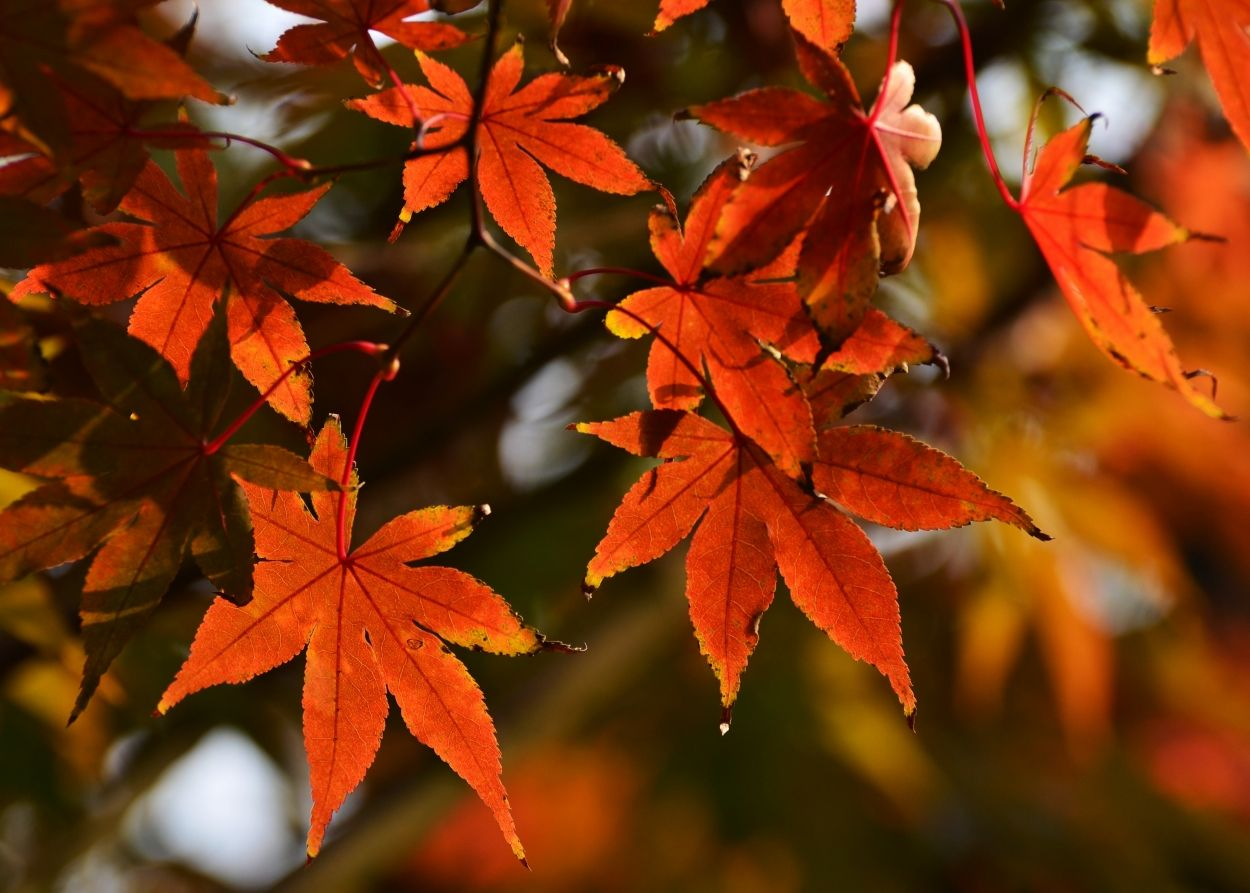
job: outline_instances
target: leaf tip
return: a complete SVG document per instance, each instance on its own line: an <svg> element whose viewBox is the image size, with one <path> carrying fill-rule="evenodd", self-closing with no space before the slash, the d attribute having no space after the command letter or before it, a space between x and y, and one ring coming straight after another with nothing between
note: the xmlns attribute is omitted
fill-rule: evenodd
<svg viewBox="0 0 1250 893"><path fill-rule="evenodd" d="M905 710L905 717L909 728L914 734L916 731L916 708L913 704L909 709Z"/></svg>
<svg viewBox="0 0 1250 893"><path fill-rule="evenodd" d="M587 644L574 645L547 638L539 633L534 633L538 643L538 651L551 651L559 653L573 654L586 652L588 648Z"/></svg>
<svg viewBox="0 0 1250 893"><path fill-rule="evenodd" d="M470 524L476 525L491 515L492 510L490 505L484 503L473 507Z"/></svg>
<svg viewBox="0 0 1250 893"><path fill-rule="evenodd" d="M721 716L718 728L722 737L728 733L731 728L733 707L730 703L722 708Z"/></svg>
<svg viewBox="0 0 1250 893"><path fill-rule="evenodd" d="M588 601L595 595L603 579L601 576L588 572L581 585L581 590L583 594Z"/></svg>

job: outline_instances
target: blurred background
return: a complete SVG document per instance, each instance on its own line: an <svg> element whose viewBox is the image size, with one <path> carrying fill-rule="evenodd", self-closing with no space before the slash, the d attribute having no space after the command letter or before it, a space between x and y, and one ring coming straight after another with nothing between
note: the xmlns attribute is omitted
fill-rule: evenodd
<svg viewBox="0 0 1250 893"><path fill-rule="evenodd" d="M534 286L483 254L406 350L400 377L382 390L362 443L360 538L394 514L429 504L491 503L494 515L447 560L489 582L550 637L589 645L586 654L511 659L465 654L499 726L508 788L533 871L521 869L470 790L391 717L376 765L336 818L322 856L304 866L309 797L299 724L303 658L246 685L202 692L158 720L152 709L182 660L212 593L188 568L150 625L127 649L86 714L65 728L82 661L73 623L84 567L68 567L0 589L0 891L806 891L1246 891L1250 886L1250 441L1246 423L1209 421L1171 392L1117 369L1085 339L1020 222L999 200L975 145L955 32L941 7L915 1L905 16L901 54L917 68L918 100L943 121L944 149L918 181L925 215L910 270L883 283L879 304L935 341L952 360L949 381L924 368L892 379L877 400L850 418L908 431L949 452L1029 510L1055 542L988 525L930 535L871 531L901 590L904 639L921 707L913 735L884 679L842 653L781 597L766 617L728 736L720 737L717 685L692 636L684 599L684 550L609 582L589 604L578 589L584 567L620 496L648 464L565 429L572 420L609 418L645 406L644 345L615 341L592 315L566 317ZM1230 136L1194 51L1159 78L1144 63L1151 4L1143 0L1012 0L1007 11L968 2L990 132L1007 177L1018 181L1023 132L1036 95L1053 83L1105 118L1095 127L1092 151L1129 169L1117 184L1157 204L1189 228L1226 237L1124 261L1150 304L1171 309L1165 320L1185 364L1217 375L1220 403L1237 416L1250 411L1250 157ZM586 121L607 132L682 202L734 144L673 111L761 84L801 85L778 0L719 0L655 38L647 36L655 4L576 0L561 43L576 69L612 62L628 71L623 89ZM348 65L306 71L256 60L297 17L255 0L204 2L191 59L236 105L188 110L199 125L249 134L324 165L403 152L406 134L342 108L367 88ZM395 246L385 242L401 204L398 165L345 177L296 232L327 245L360 277L401 304L415 307L440 279L468 233L466 194L413 220ZM557 178L559 272L609 264L656 271L644 230L651 197L609 198ZM858 28L843 56L869 98L884 68L886 0L860 0ZM396 322L372 311L299 305L313 347L348 338L387 339ZM370 371L361 358L339 355L316 366L318 419L333 411L351 422ZM542 0L508 0L506 41L523 34L531 73L552 69ZM226 211L272 166L268 156L241 145L215 154ZM70 382L83 375L53 316L30 312L53 358L49 374ZM252 421L251 433L302 449L304 436L271 416ZM619 298L635 284L605 276L578 283L581 297ZM170 0L152 27L168 31L191 15L192 3ZM1042 115L1048 133L1080 114L1056 101ZM478 45L442 57L472 77ZM412 54L391 46L393 67L418 82ZM5 476L0 497L15 499L30 483ZM480 29L480 10L458 17Z"/></svg>

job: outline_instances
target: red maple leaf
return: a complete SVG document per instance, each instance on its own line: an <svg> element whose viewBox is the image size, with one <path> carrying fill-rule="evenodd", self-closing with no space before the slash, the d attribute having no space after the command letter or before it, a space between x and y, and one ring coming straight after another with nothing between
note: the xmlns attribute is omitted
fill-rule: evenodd
<svg viewBox="0 0 1250 893"><path fill-rule="evenodd" d="M656 408L693 409L702 401L702 386L696 371L707 367L718 398L743 431L751 437L789 473L797 475L814 454L811 413L803 396L782 365L760 347L761 341L797 360L810 363L821 348L793 282L777 281L793 275L794 253L748 277L707 277L704 264L708 244L725 203L747 173L754 157L744 153L721 164L701 185L692 200L684 231L666 206L654 208L649 219L652 250L672 279L672 284L642 290L625 298L605 322L620 337L636 338L658 330L661 336L653 342L647 369L648 389Z"/></svg>
<svg viewBox="0 0 1250 893"><path fill-rule="evenodd" d="M1203 60L1228 121L1244 146L1250 149L1250 97L1246 86L1250 80L1250 0L1156 0L1147 60L1153 65L1159 65L1181 54L1192 40L1197 39Z"/></svg>
<svg viewBox="0 0 1250 893"><path fill-rule="evenodd" d="M863 531L840 510L839 506L874 522L908 530L946 528L993 517L1045 539L1025 513L944 454L897 433L869 427L841 428L823 432L811 475L815 491L784 474L758 447L697 415L660 409L576 427L635 454L670 460L646 473L625 496L587 569L586 586L591 591L607 577L658 558L676 546L703 519L693 537L687 557L687 597L697 638L720 682L722 702L727 712L736 698L742 673L757 643L760 618L772 602L778 568L797 607L851 655L872 664L888 678L908 717L914 713L915 699L903 655L897 593L882 559Z"/></svg>
<svg viewBox="0 0 1250 893"><path fill-rule="evenodd" d="M303 330L285 294L305 301L367 305L395 311L397 305L373 292L323 249L302 240L265 237L289 228L306 215L331 186L288 195L262 198L236 210L224 223L218 223L216 173L206 151L184 150L176 152L178 174L187 194L180 193L156 164L149 161L119 207L142 222L109 222L92 230L116 239L117 245L94 249L73 258L36 267L13 291L13 298L33 292L59 293L89 305L107 304L139 295L128 330L158 350L171 364L184 384L190 372L190 359L223 294L233 361L253 385L263 392L309 352ZM269 397L270 406L297 422L307 423L311 413L310 376L304 370L288 376Z"/></svg>
<svg viewBox="0 0 1250 893"><path fill-rule="evenodd" d="M86 663L75 715L84 707L104 671L159 603L189 552L216 588L241 601L252 596L252 527L234 475L268 486L307 490L331 485L302 459L276 446L230 443L210 452L228 393L228 362L223 326L215 324L196 353L189 388L184 393L168 364L145 344L130 337L110 323L86 317L75 323L82 358L108 405L80 399L53 400L25 398L0 392L0 466L42 478L47 482L0 512L0 580L6 581L94 554L85 578L81 614Z"/></svg>
<svg viewBox="0 0 1250 893"><path fill-rule="evenodd" d="M412 49L435 51L462 45L469 37L455 27L446 23L408 20L430 10L427 0L267 0L270 4L297 14L320 20L316 23L296 25L280 35L276 48L262 57L268 61L320 65L332 64L349 56L361 76L375 88L386 80L388 65L369 35L369 31L377 31Z"/></svg>
<svg viewBox="0 0 1250 893"><path fill-rule="evenodd" d="M517 90L525 65L519 43L498 60L489 77L478 128L476 177L485 205L505 232L530 253L543 275L552 276L556 221L555 196L540 163L569 179L605 192L628 196L654 187L614 141L593 128L565 120L583 115L604 103L623 80L622 70L609 67L586 77L560 73L543 74ZM350 101L348 106L390 124L413 127L412 105L427 124L423 145L432 149L452 146L464 139L473 108L473 95L465 81L450 68L419 52L419 63L430 85L388 89L372 96ZM404 172L405 218L446 201L470 174L465 147L458 144L444 152L434 152L407 161Z"/></svg>
<svg viewBox="0 0 1250 893"><path fill-rule="evenodd" d="M544 638L521 622L499 595L475 578L454 569L410 564L444 551L468 535L484 511L479 508L438 506L398 516L346 556L339 557L336 512L339 494L313 494L313 515L298 496L245 486L256 530L256 586L253 601L240 608L221 598L212 604L197 632L190 655L158 704L162 714L189 694L218 683L240 683L288 661L307 648L304 694L304 735L311 776L313 806L307 848L315 856L331 815L363 778L378 749L388 711L387 691L395 697L409 730L461 775L486 803L518 858L524 858L500 776L500 754L493 726L477 684L444 643L511 655L532 653L544 648ZM318 435L311 457L312 467L329 476L342 474L348 447L335 418ZM349 541L355 512L355 479L347 503L344 538Z"/></svg>
<svg viewBox="0 0 1250 893"><path fill-rule="evenodd" d="M795 35L799 62L807 80L826 94L826 103L790 88L766 87L689 109L691 115L737 137L766 147L796 144L771 158L740 186L726 206L708 248L710 267L729 274L768 264L806 228L799 260L799 286L818 326L835 344L852 332L869 305L880 274L898 272L906 266L913 252L920 211L912 168L928 166L940 147L940 128L935 118L909 102L915 77L907 62L899 62L889 71L873 108L865 112L849 72L835 54Z"/></svg>
<svg viewBox="0 0 1250 893"><path fill-rule="evenodd" d="M1174 347L1158 317L1108 254L1118 252L1142 253L1189 240L1193 235L1135 197L1102 183L1088 183L1064 189L1085 159L1093 118L1087 118L1052 139L1040 152L1032 170L1025 172L1017 208L1041 250L1068 303L1094 343L1120 365L1179 391L1190 403L1211 416L1224 417L1223 411L1195 386L1181 366Z"/></svg>

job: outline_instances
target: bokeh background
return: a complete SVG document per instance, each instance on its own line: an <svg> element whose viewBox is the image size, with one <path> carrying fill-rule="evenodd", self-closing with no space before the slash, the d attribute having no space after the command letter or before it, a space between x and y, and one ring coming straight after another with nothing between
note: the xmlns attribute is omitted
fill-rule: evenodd
<svg viewBox="0 0 1250 893"><path fill-rule="evenodd" d="M447 559L492 584L547 635L589 645L585 654L512 659L467 654L501 731L506 780L533 871L516 865L483 806L393 715L372 773L336 818L324 853L306 867L302 846L310 804L298 722L302 659L249 684L200 693L158 720L151 715L212 595L189 567L76 725L64 727L82 661L73 623L84 568L68 567L0 589L0 891L796 891L1247 891L1250 879L1250 436L1245 422L1211 422L1170 392L1118 370L1085 339L1018 219L1000 203L976 148L954 29L938 5L913 2L905 18L901 51L918 69L918 100L942 119L945 146L919 182L924 215L912 268L882 284L880 304L936 341L952 360L949 380L926 368L898 377L851 419L905 430L949 451L1028 509L1055 542L988 525L929 535L871 531L900 587L905 642L921 706L913 734L883 678L844 655L781 597L766 617L728 736L720 737L717 686L692 637L683 597L683 551L608 583L589 604L579 590L582 570L619 497L647 464L565 429L572 420L607 418L645 406L644 347L615 341L592 315L566 317L538 289L483 254L405 352L402 375L382 390L361 449L361 536L395 513L429 504L490 502L494 515ZM1186 363L1215 373L1223 407L1250 415L1250 157L1230 136L1193 51L1160 78L1143 63L1151 5L1145 0L1010 0L1008 11L968 2L990 132L1008 178L1017 183L1024 130L1035 96L1054 83L1103 114L1091 149L1131 171L1116 183L1156 203L1189 228L1226 237L1125 261L1150 303L1172 310L1165 321ZM576 0L562 43L575 66L622 64L628 76L617 97L590 117L682 201L733 144L673 111L765 83L801 85L777 0L720 0L658 37L647 37L653 3ZM366 89L349 66L306 71L256 60L296 18L256 0L204 2L192 61L238 103L226 109L189 108L196 123L260 137L322 164L403 152L406 135L341 107ZM385 242L400 205L398 168L388 167L344 177L297 233L324 243L377 290L414 307L442 276L468 232L466 195L415 219L395 246ZM557 265L562 272L606 264L655 270L644 232L650 197L608 198L555 178L561 213ZM844 56L869 97L884 67L886 2L860 0L859 27ZM314 347L350 337L385 340L396 322L374 312L299 306ZM317 412L353 417L369 371L358 357L338 356L317 365ZM542 0L508 0L506 40L522 33L531 72L552 69ZM266 155L241 145L215 154L227 210L271 164ZM34 311L54 375L71 382L82 372L54 317ZM634 283L607 277L579 283L582 297L620 298ZM252 432L301 448L304 437L273 418L257 418ZM156 31L186 19L193 5L179 0L160 6ZM1080 114L1056 101L1041 118L1048 133ZM478 45L445 57L471 77ZM391 46L393 66L417 81L412 55ZM29 484L0 478L5 501Z"/></svg>

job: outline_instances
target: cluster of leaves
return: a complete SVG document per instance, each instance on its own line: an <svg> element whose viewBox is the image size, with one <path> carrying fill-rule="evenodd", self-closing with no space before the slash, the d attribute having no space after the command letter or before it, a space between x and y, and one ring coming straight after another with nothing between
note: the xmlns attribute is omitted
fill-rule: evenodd
<svg viewBox="0 0 1250 893"><path fill-rule="evenodd" d="M473 249L484 247L549 291L566 311L607 310L606 325L621 338L653 337L645 376L653 409L576 428L640 456L662 459L627 492L585 572L588 593L614 574L661 557L692 532L685 589L696 637L720 683L724 732L780 573L797 607L838 645L886 675L909 719L917 705L903 651L897 591L879 553L851 516L902 530L934 530L994 519L1047 539L1024 511L950 457L901 433L842 421L910 365L946 363L935 346L873 305L881 277L903 272L915 251L921 209L914 172L935 161L942 138L937 119L911 102L915 72L892 51L876 100L866 108L840 55L856 17L849 0L783 0L801 73L817 94L769 85L682 112L750 145L778 149L762 164L744 147L709 174L680 222L674 200L602 132L573 121L605 103L624 77L618 68L542 74L526 82L520 43L495 58L503 3L490 0L476 84L429 55L470 41L452 20L425 21L426 0L269 0L317 21L288 30L265 60L318 66L350 61L372 91L348 107L413 133L403 164L401 223L446 201L464 183L472 191L470 238L446 279L384 345L349 342L311 350L291 299L406 313L313 243L279 236L306 216L332 186L270 191L279 179L306 186L359 166L319 168L246 137L198 130L165 100L225 101L182 60L193 26L160 43L140 28L137 16L152 0L7 4L0 18L0 200L7 240L0 261L28 271L1 306L0 465L46 481L0 514L0 580L91 557L80 609L86 659L77 715L130 635L154 610L189 553L219 592L159 710L211 684L245 681L307 650L303 719L314 801L307 851L315 855L332 814L363 778L379 746L391 691L410 730L464 777L489 807L517 857L524 858L501 782L499 746L479 688L446 644L516 656L559 646L525 626L487 585L450 567L412 566L465 538L486 509L437 507L400 515L353 549L357 447L374 393L399 372L399 349L450 290ZM1087 155L1088 117L1028 157L1019 199L1008 192L983 134L988 164L1006 203L1021 216L1091 340L1119 364L1172 388L1212 417L1223 413L1182 366L1157 317L1109 254L1150 251L1194 236L1126 193L1098 182L1066 188ZM648 220L652 252L666 274L614 304L575 299L573 284L596 269L556 274L556 202L545 168L604 193L661 195ZM245 421L265 406L306 430L314 415L309 359L343 349L378 360L349 441L333 419L317 433L308 462L274 445L234 442ZM76 344L102 400L40 395L40 362L19 303L45 293L74 321ZM1178 0L1158 5L1151 61L1177 54L1196 30L1222 97L1247 61L1219 38L1228 24ZM280 165L221 220L211 150L225 141L252 142ZM428 86L404 83L377 48L371 30L413 49ZM222 418L231 365L259 392L252 408L235 420ZM136 298L126 336L90 309ZM707 4L662 0L656 32ZM965 24L955 0L946 0L963 35L974 107L980 115ZM149 147L173 150L178 185L147 155ZM108 220L89 227L71 215L80 196ZM491 235L484 211L532 260L532 264ZM1228 99L1229 117L1244 140L1250 111ZM551 2L552 45L571 3Z"/></svg>

